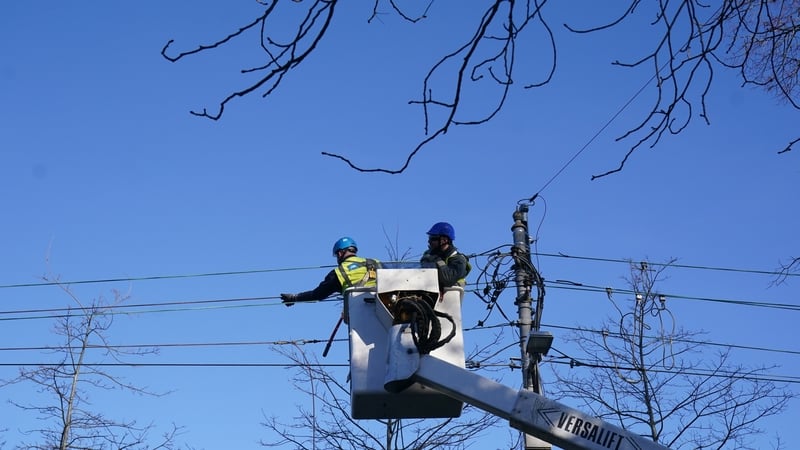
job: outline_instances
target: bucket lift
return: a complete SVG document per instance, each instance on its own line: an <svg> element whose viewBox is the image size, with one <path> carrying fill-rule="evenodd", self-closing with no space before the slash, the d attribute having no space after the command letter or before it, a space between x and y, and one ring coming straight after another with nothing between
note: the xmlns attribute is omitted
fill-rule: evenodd
<svg viewBox="0 0 800 450"><path fill-rule="evenodd" d="M464 290L456 286L439 293L437 270L433 269L378 269L376 288L350 288L345 293L345 318L349 326L351 386L351 416L356 419L423 418L440 418L459 417L464 401L497 416L507 419L512 427L567 450L670 450L660 444L527 390L513 389L465 369L464 347L461 323L461 305ZM413 301L428 304L420 308L432 321L430 328L436 330L419 335L425 324L416 323L420 315L413 308Z"/></svg>
<svg viewBox="0 0 800 450"><path fill-rule="evenodd" d="M434 310L452 317L453 321L442 321L441 335L448 336L455 330L454 336L447 343L431 352L431 354L458 367L464 367L465 363L463 336L461 329L461 306L464 290L459 287L447 288L440 299L437 271L432 269L378 269L377 288L350 288L345 295L345 316L349 323L350 334L351 416L356 419L441 418L461 416L462 402L419 383L412 384L401 393L391 393L384 388L389 350L389 333L395 321L394 313L389 310L406 295L433 300Z"/></svg>

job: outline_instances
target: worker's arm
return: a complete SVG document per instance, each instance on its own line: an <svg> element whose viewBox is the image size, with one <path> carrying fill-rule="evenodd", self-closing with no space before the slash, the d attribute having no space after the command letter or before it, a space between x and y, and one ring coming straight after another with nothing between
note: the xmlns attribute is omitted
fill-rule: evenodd
<svg viewBox="0 0 800 450"><path fill-rule="evenodd" d="M457 285L458 280L465 277L467 273L467 259L462 253L457 253L450 257L446 264L441 258L437 262L437 267L439 274L440 285L444 287L455 286Z"/></svg>
<svg viewBox="0 0 800 450"><path fill-rule="evenodd" d="M342 289L341 284L333 269L326 276L324 280L315 288L312 290L297 293L294 299L295 302L299 302L321 300L335 293L340 293Z"/></svg>

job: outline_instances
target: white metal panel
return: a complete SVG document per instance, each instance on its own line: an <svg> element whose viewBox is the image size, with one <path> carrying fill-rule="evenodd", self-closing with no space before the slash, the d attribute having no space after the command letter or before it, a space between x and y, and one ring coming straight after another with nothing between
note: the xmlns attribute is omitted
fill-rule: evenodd
<svg viewBox="0 0 800 450"><path fill-rule="evenodd" d="M439 293L438 276L438 271L434 269L378 269L377 274L377 289L378 293L383 293L397 291L423 291Z"/></svg>

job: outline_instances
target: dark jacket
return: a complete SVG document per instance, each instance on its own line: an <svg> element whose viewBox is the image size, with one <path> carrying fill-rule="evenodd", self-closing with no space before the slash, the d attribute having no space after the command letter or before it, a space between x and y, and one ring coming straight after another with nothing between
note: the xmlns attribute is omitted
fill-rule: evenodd
<svg viewBox="0 0 800 450"><path fill-rule="evenodd" d="M335 293L341 292L342 288L341 284L334 270L331 270L319 284L317 287L312 290L301 292L296 295L296 301L299 302L321 300Z"/></svg>
<svg viewBox="0 0 800 450"><path fill-rule="evenodd" d="M446 255L438 251L433 251L427 250L421 258L420 263L423 268L435 268L438 270L439 284L441 288L453 286L464 286L466 283L465 279L471 268L469 264L466 256L459 252L456 247L452 245Z"/></svg>

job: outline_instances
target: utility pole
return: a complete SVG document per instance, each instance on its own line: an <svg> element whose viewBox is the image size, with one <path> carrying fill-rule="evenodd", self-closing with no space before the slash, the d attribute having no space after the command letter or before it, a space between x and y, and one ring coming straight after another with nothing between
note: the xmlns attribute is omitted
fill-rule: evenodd
<svg viewBox="0 0 800 450"><path fill-rule="evenodd" d="M530 237L528 231L528 203L523 203L518 205L513 215L514 223L511 228L514 241L511 251L514 261L515 279L517 290L515 303L518 309L518 322L520 342L523 389L532 391L541 395L541 387L538 367L539 355L532 358L528 350L528 341L532 329L538 332L541 321L541 303L537 300L537 309L533 311L531 292L535 284L541 290L541 278L533 265L530 255ZM548 450L552 448L550 444L532 436L524 434L524 445L526 450Z"/></svg>

